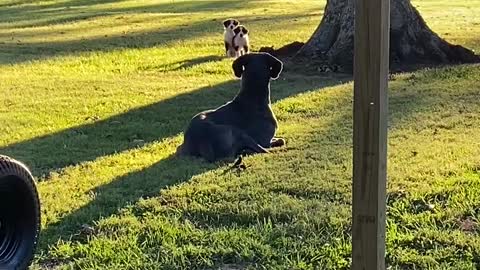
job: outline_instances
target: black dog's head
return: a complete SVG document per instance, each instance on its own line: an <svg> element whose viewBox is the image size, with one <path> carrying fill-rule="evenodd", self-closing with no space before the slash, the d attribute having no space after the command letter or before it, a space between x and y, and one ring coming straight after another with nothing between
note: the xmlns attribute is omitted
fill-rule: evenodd
<svg viewBox="0 0 480 270"><path fill-rule="evenodd" d="M248 30L244 25L239 25L233 29L234 34L236 35L240 35L240 37L244 37L243 36L248 34L249 31Z"/></svg>
<svg viewBox="0 0 480 270"><path fill-rule="evenodd" d="M224 28L232 31L235 27L239 25L239 21L234 19L228 19L224 21L223 22Z"/></svg>
<svg viewBox="0 0 480 270"><path fill-rule="evenodd" d="M278 59L270 54L266 53L250 53L252 54L247 54L240 57L235 60L232 65L233 70L236 77L246 79L264 80L277 79L283 68L283 63Z"/></svg>

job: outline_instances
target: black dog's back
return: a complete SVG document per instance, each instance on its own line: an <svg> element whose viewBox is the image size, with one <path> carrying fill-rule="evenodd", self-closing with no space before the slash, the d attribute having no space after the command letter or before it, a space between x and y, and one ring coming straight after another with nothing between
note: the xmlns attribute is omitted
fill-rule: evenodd
<svg viewBox="0 0 480 270"><path fill-rule="evenodd" d="M246 133L240 129L234 126L222 124L217 124L209 119L209 112L204 112L195 116L191 121L184 135L184 143L179 149L179 154L202 157L210 162L236 156L240 154L245 150L256 153L267 153L268 151L259 145Z"/></svg>

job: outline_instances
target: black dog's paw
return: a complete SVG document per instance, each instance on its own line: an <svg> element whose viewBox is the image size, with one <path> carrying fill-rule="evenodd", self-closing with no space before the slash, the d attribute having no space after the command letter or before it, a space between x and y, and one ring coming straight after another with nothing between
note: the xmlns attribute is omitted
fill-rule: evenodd
<svg viewBox="0 0 480 270"><path fill-rule="evenodd" d="M231 166L234 167L240 167L242 165L243 161L243 159L241 155L240 155L233 165Z"/></svg>
<svg viewBox="0 0 480 270"><path fill-rule="evenodd" d="M286 145L286 140L282 138L273 138L271 141L271 145L272 149L274 147L280 147Z"/></svg>
<svg viewBox="0 0 480 270"><path fill-rule="evenodd" d="M243 171L247 169L247 166L244 164L242 155L240 155L235 159L237 160L233 159L234 163L234 164L228 167L222 174L223 175L229 172L234 171L239 177L239 174ZM222 160L225 162L228 161L226 160ZM229 162L231 160L229 159L228 159Z"/></svg>

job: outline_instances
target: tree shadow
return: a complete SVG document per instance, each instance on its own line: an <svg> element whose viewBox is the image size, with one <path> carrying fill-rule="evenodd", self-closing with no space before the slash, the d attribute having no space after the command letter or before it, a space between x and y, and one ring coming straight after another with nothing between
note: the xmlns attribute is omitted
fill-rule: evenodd
<svg viewBox="0 0 480 270"><path fill-rule="evenodd" d="M353 96L351 93L341 97L332 98L326 108L322 109L325 115L335 115L322 130L314 130L306 136L311 138L307 145L296 145L295 142L290 142L286 151L292 153L288 160L294 161L297 157L295 151L303 152L314 148L319 149L327 147L335 149L331 151L323 151L313 158L325 158L332 162L327 166L343 166L351 162L353 147L353 108L352 100ZM413 84L411 79L407 79L400 85L394 85L395 91L389 90L389 133L399 128L406 124L411 125L411 121L415 121L415 116L418 114L438 112L439 108L461 104L461 106L476 106L478 103L474 97L479 95L473 89L468 93L461 95L448 95L450 99L445 98L445 103L437 104L439 95L432 90L417 92L405 89ZM219 229L245 227L249 228L260 220L268 220L274 223L286 224L293 223L298 217L286 212L268 212L268 208L265 212L251 213L239 211L237 204L233 209L223 204L219 209L206 208L186 209L181 209L181 219L192 223L199 228ZM323 183L335 183L334 185L326 187L321 184L306 191L297 188L301 184L295 184L296 179L289 179L293 188L277 187L267 184L263 188L275 196L286 195L299 200L309 200L313 199L343 204L347 207L351 207L351 192L343 193L342 188L351 186L351 167L343 167L345 178L322 179ZM427 83L437 71L424 71L423 83ZM351 225L346 225L345 236L350 237ZM273 171L264 168L262 169L268 173ZM230 196L226 201L237 199ZM189 198L190 202L195 202L195 198ZM307 173L302 179L309 178ZM328 243L330 238L326 238L325 243ZM339 175L330 175L335 178ZM290 114L296 114L293 110ZM332 235L332 239L338 236ZM292 168L281 168L287 170ZM179 210L175 209L177 215ZM389 201L389 205L393 202Z"/></svg>
<svg viewBox="0 0 480 270"><path fill-rule="evenodd" d="M28 42L24 42L13 35L9 33L0 34L0 38L9 41L0 43L0 50L2 54L0 58L0 64L12 64L35 60L40 60L55 57L66 56L89 52L108 52L125 49L142 49L168 45L174 42L185 41L195 38L199 38L212 33L217 33L221 36L221 20L223 17L218 18L192 22L186 21L180 25L170 26L158 29L111 35L107 35L61 41L50 42L46 41ZM269 20L276 23L286 23L291 19L296 19L303 16L310 16L303 14L291 14L287 15L271 16ZM240 17L240 19L245 21L254 20L255 16ZM219 55L223 54L223 41L219 45ZM34 37L38 35L45 35L45 33L34 33L27 37ZM84 18L88 15L80 14L76 18ZM162 15L164 18L172 15Z"/></svg>
<svg viewBox="0 0 480 270"><path fill-rule="evenodd" d="M17 0L13 1L8 1L4 3L0 3L0 8L9 7L13 7L22 5L35 3L35 0Z"/></svg>
<svg viewBox="0 0 480 270"><path fill-rule="evenodd" d="M112 0L72 0L58 3L31 5L19 5L5 4L0 7L0 23L15 22L15 27L31 27L50 26L54 24L72 22L113 14L144 13L168 13L172 14L189 13L197 13L211 11L229 12L240 7L245 8L255 2L254 0L238 1L228 1L224 0L218 1L208 1L198 0L162 3L158 4L147 4L131 7L117 7L113 6L105 7L96 7L93 11L91 8L95 5L123 2Z"/></svg>
<svg viewBox="0 0 480 270"><path fill-rule="evenodd" d="M176 184L186 181L199 174L219 167L214 164L207 164L197 160L187 159L180 159L170 156L141 171L131 173L114 180L110 183L95 189L96 196L94 201L83 207L63 217L59 222L49 225L42 233L43 237L40 244L40 250L46 252L49 245L55 244L56 240L69 238L83 224L90 224L99 218L117 213L120 209L137 201L138 199L158 195L161 189L168 185ZM315 158L326 158L333 162L328 166L344 166L351 160L352 142L352 93L345 91L345 95L333 97L322 109L322 114L333 116L322 130L316 130L312 127L311 133L305 135L310 139L308 145L290 145L294 148L286 151L291 153L290 160L294 160L299 152L308 151L312 148L322 148L329 147L334 149L329 151L315 152L321 156ZM273 223L290 224L297 218L287 211L253 213L235 212L227 207L216 210L195 210L181 209L181 218L190 222L201 228L236 228L240 226L248 227L260 220L269 220ZM345 187L351 185L351 167L345 166L341 175L330 174L331 179L323 179L321 183L336 183L329 186L321 186L306 193L295 184L296 179L290 179L292 186L288 188L268 185L264 188L275 196L283 194L302 200L317 199L329 202L343 203L346 208L350 206L351 194L343 191ZM406 92L401 89L409 84L408 80L401 85L395 86L395 91L390 91L390 113L389 117L390 129L407 121L417 112L436 111L435 104L436 99L432 98L433 93L426 91L418 92L413 99L411 90ZM298 81L294 80L289 85L290 76L272 87L278 90L275 101L298 93L308 91L308 87L294 89ZM334 84L322 82L318 79L313 82L315 91L323 87ZM318 218L325 227L334 227L327 215ZM345 224L343 237L348 239L350 235L350 225ZM305 234L305 237L311 237L311 231L295 231L295 235ZM321 240L327 243L339 235L332 234ZM207 95L209 100L215 93L204 90L203 94ZM224 87L231 88L232 81L217 87ZM74 234L74 238L79 236L78 240L84 241L86 237ZM306 113L301 110L289 112L289 114ZM194 202L196 197L191 197L189 201ZM464 102L463 97L459 96L459 100ZM172 115L176 115L177 111L173 110ZM179 108L182 104L178 104L174 108ZM311 166L307 161L304 166ZM145 213L134 213L139 216ZM179 97L186 102L185 97ZM453 103L457 100L447 100ZM345 260L351 254L346 254ZM282 170L294 169L289 167ZM263 171L270 171L267 167ZM190 101L195 102L193 97Z"/></svg>
<svg viewBox="0 0 480 270"><path fill-rule="evenodd" d="M107 184L95 188L89 191L95 195L95 199L86 205L72 212L67 214L55 223L49 224L47 228L42 230L39 245L39 251L45 251L51 245L55 243L60 239L70 239L84 236L81 231L82 225L93 225L92 222L106 216L110 216L126 206L131 204L137 201L141 198L147 198L159 195L160 191L169 186L181 183L188 180L194 176L215 168L220 165L205 163L198 159L188 158L178 158L173 155L159 161L147 169L130 173L120 177Z"/></svg>
<svg viewBox="0 0 480 270"><path fill-rule="evenodd" d="M164 45L177 41L186 40L194 36L198 37L206 34L218 27L218 23L210 20L199 22L161 29L117 35L106 36L84 39L53 42L44 42L16 43L12 42L0 44L0 48L4 54L12 54L11 58L0 57L0 64L10 64L33 60L39 60L59 56L64 56L86 52L106 52L123 49L129 49L133 48L140 49Z"/></svg>
<svg viewBox="0 0 480 270"><path fill-rule="evenodd" d="M104 120L12 145L0 150L4 154L10 155L27 163L36 174L62 168L70 164L74 164L94 159L101 156L127 150L135 146L128 142L129 135L134 135L138 138L142 138L145 143L161 140L181 133L191 117L199 111L217 106L230 99L237 91L237 81L229 81L213 87L201 88L191 93L181 95ZM94 200L86 205L60 218L58 222L49 225L42 232L39 251L46 251L49 246L66 237L80 236L79 228L84 224L90 224L101 217L108 216L114 214L124 207L137 201L141 198L157 196L164 187L186 181L196 175L218 168L219 164L208 164L199 159L185 158L179 158L172 155L145 169L127 174L90 191L95 195ZM274 102L293 95L335 85L344 81L337 78L317 77L299 87L295 87L294 75L285 74L283 79L273 83L272 92ZM69 147L54 147L59 142L68 143ZM99 137L95 140L88 139ZM65 159L69 164L65 164Z"/></svg>
<svg viewBox="0 0 480 270"><path fill-rule="evenodd" d="M80 126L71 128L47 135L16 143L0 148L1 153L12 156L23 161L30 166L35 175L39 176L56 170L87 161L92 161L98 157L112 154L130 149L140 145L164 139L178 134L183 131L191 117L200 111L216 107L232 99L239 89L239 81L232 80L210 87L205 87L142 107L102 120L89 120L93 122ZM348 79L343 79L324 77L312 77L311 81L303 83L301 87L295 86L295 75L285 72L282 79L273 82L272 89L272 100L277 100L313 89L338 84Z"/></svg>
<svg viewBox="0 0 480 270"><path fill-rule="evenodd" d="M175 65L179 64L181 65L173 69L174 71L191 68L195 66L210 62L216 62L221 60L225 58L224 56L212 55L208 55L210 56L203 56L196 58L186 60L177 62L178 63L174 63L171 65Z"/></svg>
<svg viewBox="0 0 480 270"><path fill-rule="evenodd" d="M111 8L110 11L121 12L145 12L168 13L197 13L209 11L229 11L239 7L246 8L247 5L256 1L254 0L246 0L239 2L224 0L190 0L188 1L172 1L164 3L155 4L150 4L134 7L127 7ZM62 2L44 5L43 7L52 9L61 8L68 8L81 7L85 6L90 7L95 5L113 3L124 2L125 0L121 1L115 0L70 0Z"/></svg>

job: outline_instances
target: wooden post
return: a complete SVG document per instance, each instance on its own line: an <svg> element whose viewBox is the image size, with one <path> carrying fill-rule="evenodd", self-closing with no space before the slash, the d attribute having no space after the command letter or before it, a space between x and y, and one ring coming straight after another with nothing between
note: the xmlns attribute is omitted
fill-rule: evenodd
<svg viewBox="0 0 480 270"><path fill-rule="evenodd" d="M389 57L390 0L355 0L355 24L354 89L353 180L353 208L352 245L352 270L385 270L386 177L388 99L387 95L388 83Z"/></svg>

